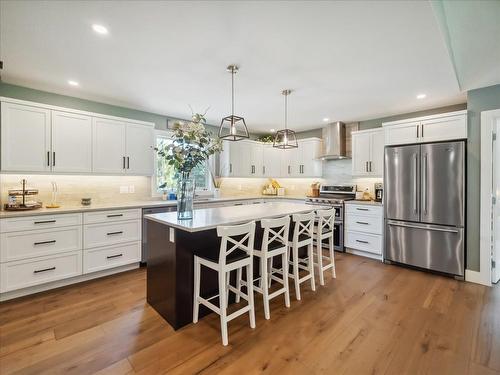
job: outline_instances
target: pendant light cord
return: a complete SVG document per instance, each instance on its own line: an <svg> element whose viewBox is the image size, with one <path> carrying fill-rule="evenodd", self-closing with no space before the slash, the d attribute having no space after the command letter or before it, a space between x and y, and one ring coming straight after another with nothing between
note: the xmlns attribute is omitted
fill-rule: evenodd
<svg viewBox="0 0 500 375"><path fill-rule="evenodd" d="M235 70L233 66L231 69L231 77L232 95L232 116L234 116L234 78Z"/></svg>
<svg viewBox="0 0 500 375"><path fill-rule="evenodd" d="M287 99L288 93L285 92L284 96L285 100L285 107L284 120L285 130L287 130Z"/></svg>

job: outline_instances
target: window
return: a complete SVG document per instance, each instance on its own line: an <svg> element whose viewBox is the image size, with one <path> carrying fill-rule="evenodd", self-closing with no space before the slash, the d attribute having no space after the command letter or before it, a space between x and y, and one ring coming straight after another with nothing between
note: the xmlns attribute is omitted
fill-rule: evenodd
<svg viewBox="0 0 500 375"><path fill-rule="evenodd" d="M153 196L158 196L162 194L163 190L168 190L176 188L175 172L173 167L167 164L165 160L155 155L155 172L152 185L152 192ZM209 168L208 170L209 161L204 164L197 166L192 172L192 176L194 177L196 185L196 189L209 189L210 187ZM156 136L156 147L162 147L172 142L170 133L166 131L157 131Z"/></svg>

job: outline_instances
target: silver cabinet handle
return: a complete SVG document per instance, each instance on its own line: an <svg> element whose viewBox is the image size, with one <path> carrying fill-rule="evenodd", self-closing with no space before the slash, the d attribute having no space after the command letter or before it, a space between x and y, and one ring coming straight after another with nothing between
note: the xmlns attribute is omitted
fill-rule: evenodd
<svg viewBox="0 0 500 375"><path fill-rule="evenodd" d="M56 223L56 220L44 220L42 221L35 221L34 224L41 224L52 223Z"/></svg>
<svg viewBox="0 0 500 375"><path fill-rule="evenodd" d="M445 228L429 227L425 227L407 224L401 223L392 222L388 221L388 225L393 226L409 228L427 230L429 230L441 232L455 233L456 234L460 232L457 230Z"/></svg>
<svg viewBox="0 0 500 375"><path fill-rule="evenodd" d="M108 236L113 235L123 234L123 231L117 231L115 232L108 232L107 234Z"/></svg>
<svg viewBox="0 0 500 375"><path fill-rule="evenodd" d="M232 163L230 163L229 166L229 172L232 173Z"/></svg>
<svg viewBox="0 0 500 375"><path fill-rule="evenodd" d="M365 244L369 244L369 242L368 241L360 240L356 240L356 242Z"/></svg>
<svg viewBox="0 0 500 375"><path fill-rule="evenodd" d="M123 165L122 169L126 169L126 158L127 157L123 156Z"/></svg>
<svg viewBox="0 0 500 375"><path fill-rule="evenodd" d="M425 215L427 214L427 161L428 157L427 154L424 154L423 159L423 170L424 168L422 175L422 197L423 203L422 201L423 206L423 210Z"/></svg>
<svg viewBox="0 0 500 375"><path fill-rule="evenodd" d="M365 208L361 208L357 207L356 210L363 211L369 211L369 209Z"/></svg>
<svg viewBox="0 0 500 375"><path fill-rule="evenodd" d="M54 267L52 267L44 269L39 270L35 270L32 272L36 274L38 273L54 270L56 269L55 265Z"/></svg>
<svg viewBox="0 0 500 375"><path fill-rule="evenodd" d="M288 174L291 174L291 167L289 164L288 169Z"/></svg>
<svg viewBox="0 0 500 375"><path fill-rule="evenodd" d="M251 174L255 174L255 165L251 165Z"/></svg>
<svg viewBox="0 0 500 375"><path fill-rule="evenodd" d="M416 129L416 133L417 133L416 137L419 138L419 129L420 125L417 125Z"/></svg>
<svg viewBox="0 0 500 375"><path fill-rule="evenodd" d="M130 158L131 157L127 156L127 169L130 169Z"/></svg>
<svg viewBox="0 0 500 375"><path fill-rule="evenodd" d="M266 172L264 171L266 170L264 165L263 167L263 174L264 176Z"/></svg>
<svg viewBox="0 0 500 375"><path fill-rule="evenodd" d="M110 214L106 216L108 217L107 218L121 217L124 215L122 214Z"/></svg>
<svg viewBox="0 0 500 375"><path fill-rule="evenodd" d="M417 198L417 182L418 184L417 177L417 173L418 163L417 154L415 154L413 155L414 159L414 212L417 213L418 211L418 210L417 203L418 205Z"/></svg>
<svg viewBox="0 0 500 375"><path fill-rule="evenodd" d="M368 225L370 224L368 222L364 222L356 221L357 224Z"/></svg>
<svg viewBox="0 0 500 375"><path fill-rule="evenodd" d="M53 244L56 243L56 240L47 240L49 241L44 241L36 242L34 243L35 247L37 245L49 244Z"/></svg>
<svg viewBox="0 0 500 375"><path fill-rule="evenodd" d="M421 137L424 138L424 125L423 124L419 125L421 126Z"/></svg>
<svg viewBox="0 0 500 375"><path fill-rule="evenodd" d="M52 166L55 166L55 162L56 164L55 159L55 152L53 152L52 162Z"/></svg>
<svg viewBox="0 0 500 375"><path fill-rule="evenodd" d="M50 166L50 151L47 151L47 166Z"/></svg>

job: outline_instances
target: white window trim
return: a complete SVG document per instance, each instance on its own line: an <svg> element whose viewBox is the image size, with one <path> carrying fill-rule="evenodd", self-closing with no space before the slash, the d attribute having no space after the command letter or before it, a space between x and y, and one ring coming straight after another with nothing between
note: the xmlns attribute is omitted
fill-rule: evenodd
<svg viewBox="0 0 500 375"><path fill-rule="evenodd" d="M156 161L157 155L155 152L154 159L154 171L153 175L151 179L151 197L160 197L163 195L156 190L157 184L157 174ZM156 142L157 138L171 139L172 135L173 135L172 131L168 130L155 130L154 134L155 146L156 148ZM201 193L202 192L206 192L206 194L212 194L214 188L211 177L208 172L206 177L207 181L207 188L197 189L197 192ZM213 157L211 156L208 161L208 168L207 170L212 168L215 161Z"/></svg>

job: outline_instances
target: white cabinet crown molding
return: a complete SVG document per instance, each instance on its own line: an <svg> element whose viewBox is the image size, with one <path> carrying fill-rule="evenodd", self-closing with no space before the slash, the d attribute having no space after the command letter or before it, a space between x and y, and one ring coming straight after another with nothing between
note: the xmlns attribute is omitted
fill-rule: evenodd
<svg viewBox="0 0 500 375"><path fill-rule="evenodd" d="M94 117L111 120L122 121L153 127L155 126L155 123L132 119L124 117L113 116L100 113L80 110L64 107L57 106L35 102L18 99L7 97L0 97L0 102L24 105L39 108L63 112L89 116Z"/></svg>

